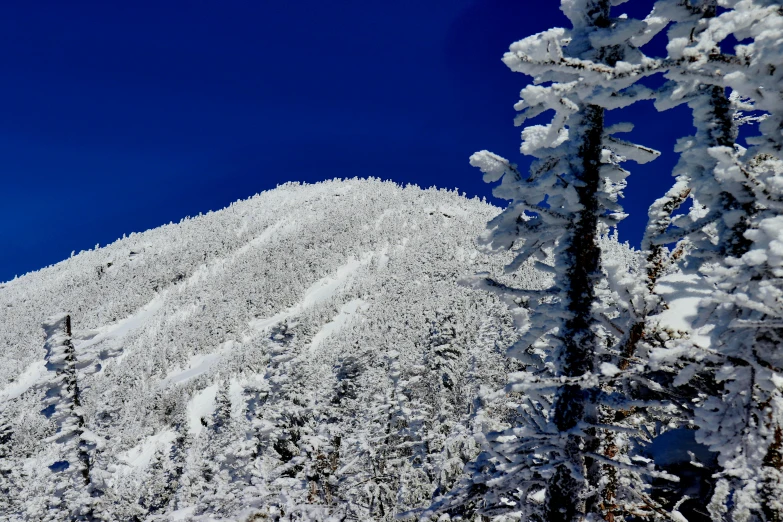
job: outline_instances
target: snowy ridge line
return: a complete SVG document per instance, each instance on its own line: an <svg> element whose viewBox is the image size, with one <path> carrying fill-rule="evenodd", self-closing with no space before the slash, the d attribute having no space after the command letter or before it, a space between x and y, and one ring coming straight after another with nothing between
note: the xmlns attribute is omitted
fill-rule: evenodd
<svg viewBox="0 0 783 522"><path fill-rule="evenodd" d="M20 276L11 281L0 283L0 303L7 303L9 308L0 308L0 322L10 321L12 335L0 333L0 340L11 343L11 364L0 368L0 384L9 384L35 360L31 351L22 351L22 347L38 343L39 311L40 317L67 310L71 302L85 303L84 298L91 294L105 301L119 284L139 284L131 275L150 274L156 284L164 283L177 275L174 271L160 268L162 264L172 267L171 260L183 261L190 274L199 267L191 254L202 243L194 243L191 236L207 234L213 237L227 232L234 238L228 242L216 242L209 245L226 261L237 247L236 236L261 230L260 236L250 241L263 242L273 233L280 233L279 218L306 203L333 208L336 202L355 204L356 196L341 199L330 197L334 194L368 193L372 199L380 196L387 202L366 222L369 227L380 214L392 209L398 213L423 199L432 200L435 207L440 201L449 206L466 206L474 216L488 216L498 209L477 198L463 198L455 190L431 188L422 189L415 185L404 186L375 178L348 180L333 179L312 184L295 182L282 184L276 189L266 191L233 203L221 210L183 218L176 223L165 224L155 229L131 233L97 249L84 250L61 262ZM96 316L96 306L87 304L85 315L76 322L76 328L95 329L106 324ZM147 293L144 299L111 298L119 302L134 302L115 317L124 317L129 311L137 309L154 296ZM114 265L105 272L113 275L103 289L95 286L95 268L106 268L109 261ZM45 287L55 291L46 298L38 290ZM262 228L271 224L274 228L267 232ZM472 226L482 222L480 217ZM389 229L390 222L383 229Z"/></svg>
<svg viewBox="0 0 783 522"><path fill-rule="evenodd" d="M271 189L265 190L234 202L219 210L211 210L199 215L190 215L183 217L177 222L164 223L157 227L138 232L132 232L105 245L80 251L71 257L49 265L16 276L12 279L5 281L0 281L0 290L12 285L23 284L23 280L32 276L47 276L52 270L60 268L64 264L70 263L82 256L115 248L121 245L126 246L133 246L133 240L155 232L174 229L182 224L199 219L206 219L224 212L236 211L235 209L255 204L271 195L284 191L290 195L298 195L297 190L341 190L349 192L359 185L390 187L400 190L414 190L457 198L463 202L468 202L472 205L477 204L485 208L492 208L496 213L499 209L478 196L468 197L460 194L459 190L435 186L421 187L416 184L409 184L403 185L391 180L384 180L370 176L371 177L335 178L310 183L298 181L291 181L282 183ZM233 233L240 235L247 230L241 227Z"/></svg>

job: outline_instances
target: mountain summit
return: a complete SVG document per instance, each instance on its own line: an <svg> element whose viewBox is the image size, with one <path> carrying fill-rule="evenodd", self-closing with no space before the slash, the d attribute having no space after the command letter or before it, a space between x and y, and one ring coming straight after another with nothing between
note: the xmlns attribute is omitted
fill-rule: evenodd
<svg viewBox="0 0 783 522"><path fill-rule="evenodd" d="M391 520L399 513L429 504L433 495L448 490L477 451L473 433L503 420L504 407L481 409L485 389L503 387L510 364L503 351L515 332L509 311L493 295L458 284L459 278L483 271L499 272L503 259L478 253L473 241L498 208L453 192L368 180L340 180L311 185L287 184L216 212L131 236L0 285L0 342L3 348L0 370L0 515L9 520L266 520ZM547 276L531 268L510 276L530 287L542 287Z"/></svg>

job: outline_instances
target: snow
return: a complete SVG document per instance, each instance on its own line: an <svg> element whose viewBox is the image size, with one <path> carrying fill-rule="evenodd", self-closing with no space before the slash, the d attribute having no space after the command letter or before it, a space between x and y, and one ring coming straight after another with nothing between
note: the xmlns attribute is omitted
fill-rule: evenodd
<svg viewBox="0 0 783 522"><path fill-rule="evenodd" d="M621 373L621 371L618 367L613 364L607 362L603 362L600 366L600 370L601 374L607 377L613 377Z"/></svg>
<svg viewBox="0 0 783 522"><path fill-rule="evenodd" d="M186 521L190 519L195 513L196 509L195 505L179 509L168 514L168 520L173 521Z"/></svg>
<svg viewBox="0 0 783 522"><path fill-rule="evenodd" d="M304 311L333 297L342 287L346 285L350 278L360 267L368 265L373 257L373 253L369 252L357 258L351 258L330 275L321 279L308 288L300 301L293 306L268 318L256 319L249 322L250 327L257 332L262 332L290 317L297 315Z"/></svg>
<svg viewBox="0 0 783 522"><path fill-rule="evenodd" d="M164 295L159 295L141 308L134 314L120 320L113 324L98 328L98 334L88 340L80 343L78 339L74 339L74 343L77 350L82 353L88 348L107 340L118 340L123 338L133 331L145 325L150 318L161 309L164 303Z"/></svg>
<svg viewBox="0 0 783 522"><path fill-rule="evenodd" d="M162 447L169 446L176 440L177 436L176 432L172 430L166 430L146 438L142 442L130 449L118 455L118 461L126 466L130 468L147 468L157 450Z"/></svg>
<svg viewBox="0 0 783 522"><path fill-rule="evenodd" d="M377 230L375 231L380 230L382 224L384 220L385 219L390 216L393 215L396 209L386 209L379 215L374 224L374 229Z"/></svg>
<svg viewBox="0 0 783 522"><path fill-rule="evenodd" d="M290 233L296 229L295 223L285 220L280 220L266 228L263 232L229 255L225 257L218 257L207 264L203 264L198 267L185 282L183 286L192 287L217 275L225 272L241 257L269 242L273 238L281 236L285 233Z"/></svg>
<svg viewBox="0 0 783 522"><path fill-rule="evenodd" d="M290 222L286 220L281 220L267 228L259 235L253 239L244 246L237 250L232 257L232 260L248 252L252 248L256 248L269 241L274 235L284 232L292 232L296 227Z"/></svg>
<svg viewBox="0 0 783 522"><path fill-rule="evenodd" d="M327 300L333 296L341 287L345 285L351 275L361 267L367 265L373 257L373 253L368 253L357 259L353 258L349 259L347 263L338 268L336 272L330 276L320 280L307 290L301 302L301 308L305 309Z"/></svg>
<svg viewBox="0 0 783 522"><path fill-rule="evenodd" d="M161 381L160 386L162 388L174 384L180 384L209 371L221 360L223 354L234 347L234 341L228 341L221 345L220 349L215 353L197 354L191 357L188 362L186 370L179 369L167 375L165 379Z"/></svg>
<svg viewBox="0 0 783 522"><path fill-rule="evenodd" d="M507 271L494 294L478 298L455 284L456 275L478 256L467 236L486 210L459 199L358 181L303 189L291 185L226 210L99 249L5 285L0 296L2 362L0 395L3 447L2 489L13 492L0 501L28 520L44 520L36 501L57 520L99 501L119 520L123 510L142 512L156 494L161 501L159 516L174 520L236 514L253 494L263 494L265 507L292 518L318 520L356 509L355 519L370 520L376 501L382 513L397 513L429 498L435 485L424 469L447 472L451 453L459 470L437 482L456 483L474 438L497 465L483 467L495 476L475 476L487 506L510 505L506 492L529 491L534 510L553 497L540 488L556 466L577 471L584 462L546 422L562 413L570 420L570 442L579 442L586 417L578 395L546 396L575 382L587 393L627 389L628 378L644 377L648 369L678 373L673 380L654 378L646 386L708 384L683 391L681 412L652 404L606 426L618 428L617 499L658 487L635 477L646 470L623 464L643 447L659 468L716 460L713 500L707 504L713 519L751 520L761 506L782 512L780 482L768 466L774 428L781 425L781 361L777 345L758 333L780 326L783 243L780 91L783 15L774 0L727 1L709 20L685 9L682 21L665 15L635 21L623 15L608 27L597 26L599 12L626 1L560 0L574 30L552 29L514 43L502 61L536 80L521 92L516 123L553 111L550 123L525 127L521 151L538 159L529 178L504 158L483 150L469 158L489 182L502 182L492 193L512 204L490 222L484 245L516 256ZM653 97L651 90L633 84L659 66L636 47L670 24L668 58L687 57L664 72L672 85L659 92L658 109L688 101L698 134L678 141L680 187L697 202L689 213L672 220L673 197L659 198L649 215L655 220L647 245L668 244L664 231L687 234L688 246L670 259L701 274L657 276L609 263L603 281L597 268L575 263L573 225L585 217L621 219L626 160L647 163L659 153L607 136L624 128L606 129L587 104L608 110ZM768 117L759 124L760 137L746 139L749 148L715 147L715 135L733 142L731 111L719 110L724 87L752 98ZM77 442L93 442L77 449L93 459L89 473L100 479L118 468L124 482L145 488L108 487L102 501L82 481L65 483L66 474L35 475L57 461L75 475ZM75 351L64 335L46 345L46 366L38 353L42 317L77 318ZM593 324L608 348L623 348L623 370L564 338L584 335ZM733 34L742 66L705 56ZM724 259L730 230L741 230L753 248L737 258ZM602 375L565 373L571 355L594 358ZM584 159L601 150L600 188L584 183ZM539 279L522 276L527 259L560 276L537 291ZM512 373L497 349L518 338L509 353L521 359L525 371ZM94 360L118 356L104 373L84 371ZM576 498L595 488L576 472L572 478L586 487L563 492ZM27 391L49 377L54 384L43 399ZM53 397L60 402L52 421L37 414ZM294 315L296 320L271 339L261 334ZM249 322L252 332L231 356L248 318L271 314ZM478 258L473 271L499 272L493 262ZM513 397L481 392L502 387L507 376ZM632 342L612 347L605 327ZM459 394L451 392L451 374L466 378ZM612 46L618 63L594 62L609 57L598 46ZM637 343L627 325L651 333ZM678 268L655 262L648 266L665 274ZM683 2L656 2L675 14ZM600 206L588 209L580 202L586 193ZM727 211L708 225L698 221L721 210ZM748 228L733 228L750 208ZM667 516L683 521L679 501ZM222 407L226 383L231 419ZM703 88L703 72L718 91ZM48 437L55 420L60 437ZM221 428L204 430L207 418ZM377 271L363 270L375 258ZM733 193L740 205L726 205Z"/></svg>
<svg viewBox="0 0 783 522"><path fill-rule="evenodd" d="M245 414L245 410L246 402L244 394L245 387L244 386L245 382L232 378L229 385L229 394L231 405L231 416L235 418L242 418Z"/></svg>
<svg viewBox="0 0 783 522"><path fill-rule="evenodd" d="M447 218L453 218L457 216L462 219L469 219L470 217L469 213L464 210L459 208L455 206L447 205L440 205L437 207L424 208L425 212L431 215L438 215Z"/></svg>
<svg viewBox="0 0 783 522"><path fill-rule="evenodd" d="M440 205L438 208L439 212L447 216L451 217L458 216L463 219L469 219L469 213L465 210L455 206Z"/></svg>
<svg viewBox="0 0 783 522"><path fill-rule="evenodd" d="M389 245L387 242L378 254L377 269L380 271L385 269L387 265L390 258L388 254L389 249Z"/></svg>
<svg viewBox="0 0 783 522"><path fill-rule="evenodd" d="M219 382L212 385L196 393L189 402L187 408L188 430L191 435L195 437L199 435L204 427L200 419L210 417L214 412L216 405L215 401L219 386Z"/></svg>
<svg viewBox="0 0 783 522"><path fill-rule="evenodd" d="M7 385L0 393L0 404L3 404L22 395L29 389L37 384L47 375L46 364L44 360L39 360L29 365L24 372L17 377L16 380Z"/></svg>
<svg viewBox="0 0 783 522"><path fill-rule="evenodd" d="M157 295L133 314L112 324L100 327L87 333L88 337L82 337L74 336L73 340L79 359L80 367L87 368L86 372L91 373L103 367L92 363L110 357L116 357L115 361L120 362L127 354L121 341L134 331L144 328L152 317L156 315L164 306L167 291Z"/></svg>
<svg viewBox="0 0 783 522"><path fill-rule="evenodd" d="M339 331L343 327L350 321L354 319L357 313L361 309L366 309L366 302L361 299L355 299L342 306L338 314L328 323L323 326L316 334L311 341L310 348L311 352L316 350L321 343L328 337Z"/></svg>
<svg viewBox="0 0 783 522"><path fill-rule="evenodd" d="M174 373L167 377L161 384L163 386L170 384L176 384L184 382L206 372L220 360L220 355L214 354L199 354L192 357L189 362L188 369Z"/></svg>
<svg viewBox="0 0 783 522"><path fill-rule="evenodd" d="M290 309L280 312L269 318L258 319L250 321L249 324L253 329L259 332L265 331L277 324L294 315L299 310L295 307L290 308ZM250 339L248 338L243 340L246 341Z"/></svg>
<svg viewBox="0 0 783 522"><path fill-rule="evenodd" d="M702 278L694 274L675 274L662 277L656 287L656 293L662 296L669 308L657 316L661 326L677 332L691 332L691 339L693 343L706 349L711 345L709 336L695 328L694 324L698 318L698 306L702 299L711 295L713 291L711 286Z"/></svg>
<svg viewBox="0 0 783 522"><path fill-rule="evenodd" d="M541 489L531 494L529 497L530 500L534 502L539 504L543 504L545 500L546 496L546 489Z"/></svg>

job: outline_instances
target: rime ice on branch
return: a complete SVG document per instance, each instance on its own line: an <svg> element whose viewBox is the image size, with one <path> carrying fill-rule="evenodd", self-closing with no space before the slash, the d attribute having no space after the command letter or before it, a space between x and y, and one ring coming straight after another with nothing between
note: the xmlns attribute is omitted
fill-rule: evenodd
<svg viewBox="0 0 783 522"><path fill-rule="evenodd" d="M483 170L485 182L502 181L493 194L511 202L490 224L479 242L489 251L513 250L515 257L505 270L512 272L528 262L555 275L552 286L542 291L509 287L488 278L477 277L474 284L497 293L518 306L516 315L521 336L508 352L526 365L526 371L510 375L507 393L523 392L519 409L520 424L505 431L487 434L488 443L471 480L434 505L434 510L454 513L479 512L491 515L513 510L525 517L542 517L546 520L574 520L588 513L601 513L601 490L607 486L603 476L607 464L622 466L598 455L602 445L598 431L602 382L598 367L607 335L595 311L600 305L597 289L606 276L601 267L599 237L625 216L619 201L629 172L620 166L626 159L644 163L657 157L658 152L615 138L615 134L632 130L631 124L604 126L604 112L652 97L652 92L636 83L655 64L638 49L665 26L660 19L637 20L610 16L610 0L564 0L561 8L573 25L571 30L555 28L514 43L502 61L513 70L534 76L534 84L523 88L516 125L544 113L554 113L548 124L527 126L522 132L521 152L536 158L527 177L507 160L485 150L470 157L471 164Z"/></svg>
<svg viewBox="0 0 783 522"><path fill-rule="evenodd" d="M783 143L783 13L779 2L760 0L682 2L670 0L657 3L656 11L675 22L669 32L669 83L657 104L661 110L685 101L691 107L697 134L679 141L680 162L675 172L679 184L688 189L694 201L693 210L673 222L672 229L654 240L658 245L683 236L695 245L689 261L715 289L700 305L702 325L711 342L710 351L694 350L691 344L671 342L657 357L661 360L685 360L691 373L697 367L701 380L712 384L703 390L696 413L696 439L718 453L720 469L709 509L712 520L783 520L783 359L779 351L783 336L783 293L781 289L783 241L783 163L780 156ZM747 137L748 150L736 143L739 124L760 120L759 136ZM762 111L761 116L746 118L737 109ZM743 43L729 50L729 36Z"/></svg>

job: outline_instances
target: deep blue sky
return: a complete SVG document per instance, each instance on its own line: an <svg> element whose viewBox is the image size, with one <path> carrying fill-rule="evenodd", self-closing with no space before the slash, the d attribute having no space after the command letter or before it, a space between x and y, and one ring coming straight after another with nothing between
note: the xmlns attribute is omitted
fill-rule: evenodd
<svg viewBox="0 0 783 522"><path fill-rule="evenodd" d="M485 148L525 165L519 151L519 129L513 127L514 103L528 78L508 70L499 60L511 42L552 26L567 24L555 0L402 0L325 2L312 0L232 1L45 2L13 0L0 6L0 176L3 196L0 208L0 281L54 263L78 251L194 214L218 209L289 180L316 181L338 177L371 176L424 186L457 187L471 196L489 196L491 189L467 163L470 153ZM646 207L670 184L674 137L689 132L690 119L686 109L660 117L649 103L636 106L625 115L641 125L635 140L663 151L663 157L646 168L634 168L624 204L632 216L620 230L624 238L637 245L646 217Z"/></svg>

